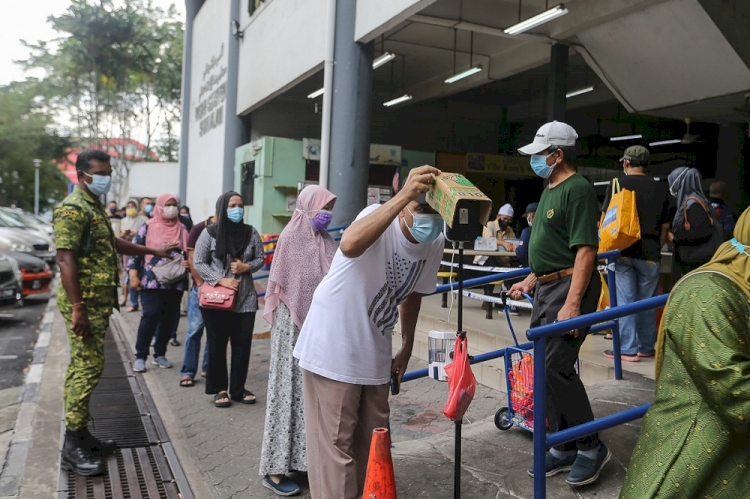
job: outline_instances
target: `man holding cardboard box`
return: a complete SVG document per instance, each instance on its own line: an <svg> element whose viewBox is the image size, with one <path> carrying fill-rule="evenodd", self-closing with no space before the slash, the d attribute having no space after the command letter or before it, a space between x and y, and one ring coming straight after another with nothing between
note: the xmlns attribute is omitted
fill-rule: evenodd
<svg viewBox="0 0 750 499"><path fill-rule="evenodd" d="M522 154L531 155L531 167L537 175L548 180L538 205L528 250L529 262L532 272L525 280L512 286L510 296L518 300L523 292L535 291L531 322L532 327L573 318L596 310L601 285L596 273L598 202L592 185L578 173L570 162L575 150L577 134L569 125L555 121L542 126L537 132L533 142L519 150ZM585 328L547 339L545 360L547 384L547 415L550 431L554 432L594 420L593 413L584 387L576 371L577 356L589 329ZM611 452L600 442L597 433L550 449L546 456L546 477L569 471L566 482L574 486L583 486L597 481L602 468L611 458ZM529 472L533 477L533 467Z"/></svg>
<svg viewBox="0 0 750 499"><path fill-rule="evenodd" d="M373 204L364 209L344 233L328 273L316 290L294 351L302 369L309 480L312 499L354 499L362 496L373 428L387 426L389 416L388 391L390 380L396 386L400 383L411 354L422 295L434 292L444 245L443 220L426 202L424 194L431 190L440 171L430 166L422 166L411 171L401 191L383 205ZM392 330L401 316L402 348L392 361Z"/></svg>

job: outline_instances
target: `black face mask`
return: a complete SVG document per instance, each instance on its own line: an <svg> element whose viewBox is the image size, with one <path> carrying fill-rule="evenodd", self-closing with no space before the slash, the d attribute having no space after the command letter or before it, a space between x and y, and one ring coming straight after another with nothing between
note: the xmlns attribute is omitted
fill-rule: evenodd
<svg viewBox="0 0 750 499"><path fill-rule="evenodd" d="M509 224L505 221L500 219L498 221L499 226L502 230L506 230Z"/></svg>
<svg viewBox="0 0 750 499"><path fill-rule="evenodd" d="M115 214L117 210L116 208L109 208L109 212L112 214Z"/></svg>

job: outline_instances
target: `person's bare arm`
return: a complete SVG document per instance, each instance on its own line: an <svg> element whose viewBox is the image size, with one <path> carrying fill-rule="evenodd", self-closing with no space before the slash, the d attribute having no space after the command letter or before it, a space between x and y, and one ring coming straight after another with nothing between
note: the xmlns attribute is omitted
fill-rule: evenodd
<svg viewBox="0 0 750 499"><path fill-rule="evenodd" d="M178 247L179 243L175 242L163 245L158 248L150 248L143 245L135 244L124 239L120 238L116 238L116 249L117 253L125 255L135 255L139 256L148 255L152 255L168 259L170 251Z"/></svg>
<svg viewBox="0 0 750 499"><path fill-rule="evenodd" d="M430 166L422 166L411 171L406 183L401 191L379 208L361 219L354 222L344 231L340 244L341 251L347 258L356 258L362 255L384 232L403 209L423 192L428 192L434 184L433 176L441 174L440 170Z"/></svg>
<svg viewBox="0 0 750 499"><path fill-rule="evenodd" d="M557 320L560 321L580 316L581 304L584 295L590 283L596 260L597 248L592 246L577 246L576 255L570 289L565 303L558 313Z"/></svg>
<svg viewBox="0 0 750 499"><path fill-rule="evenodd" d="M416 326L421 306L422 295L418 293L411 293L399 306L399 312L401 325L402 347L396 355L392 365L392 373L398 372L398 383L400 385L412 353Z"/></svg>
<svg viewBox="0 0 750 499"><path fill-rule="evenodd" d="M660 248L665 247L663 246L668 243L672 244L670 239L669 236L671 229L671 224L667 223L661 224L660 244Z"/></svg>
<svg viewBox="0 0 750 499"><path fill-rule="evenodd" d="M57 252L57 261L60 271L60 277L61 283L73 307L71 328L75 334L83 339L87 337L90 329L86 306L82 298L76 256L76 251L59 249Z"/></svg>
<svg viewBox="0 0 750 499"><path fill-rule="evenodd" d="M198 273L195 269L193 263L194 249L187 249L187 259L189 266L191 274L197 287L202 286L204 282L203 278Z"/></svg>

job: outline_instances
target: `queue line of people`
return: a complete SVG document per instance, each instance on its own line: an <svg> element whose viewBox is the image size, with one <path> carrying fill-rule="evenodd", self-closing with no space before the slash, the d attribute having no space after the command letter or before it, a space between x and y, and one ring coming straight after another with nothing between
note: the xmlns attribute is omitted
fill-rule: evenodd
<svg viewBox="0 0 750 499"><path fill-rule="evenodd" d="M412 170L401 191L386 204L367 207L344 234L338 250L327 231L336 195L316 185L301 191L293 218L280 236L269 280L264 317L273 325L266 420L260 466L264 485L280 495L297 495L300 487L286 476L293 471L308 471L312 497L361 497L372 429L388 424L388 387L393 374L399 384L410 358L421 295L432 293L443 247L442 220L423 200L439 170L426 166ZM171 290L187 283L187 275L166 285L152 271L161 262L181 257L197 283L189 301L195 305L201 283L230 288L238 294L232 310L221 311L189 307L189 331L180 385L193 387L199 360L201 326L207 329L206 393L214 396L215 407L256 403L255 395L245 387L258 298L251 277L264 263L263 247L257 230L244 223L242 197L231 190L218 198L215 215L188 231L176 215L180 200L168 193L157 197L153 217L141 226L130 244L98 228L85 235L86 220L105 212L97 200L111 171L106 153L85 151L78 159L80 185L54 214L63 288L59 302L68 327L72 354L66 382L66 435L62 466L85 476L102 472L101 455L114 450L116 443L99 441L87 432L88 398L102 372L104 324L88 318L87 307L98 310L92 317L108 318L107 287L116 286L116 278L86 273L92 262L82 248L88 237L95 237L100 258L129 253L130 282L141 288L144 313L138 335L137 360L142 360L151 336L156 336L154 363L163 367L166 332L171 330L175 316ZM532 327L594 311L599 292L595 269L599 207L591 184L577 173L572 163L577 135L569 125L553 122L539 129L533 142L519 151L530 156L533 171L548 182L538 204L527 207L528 241L524 242L533 274L510 289L511 298L533 292ZM549 426L552 432L593 420L593 412L574 365L588 329L581 329L548 340L546 360ZM546 476L568 471L567 482L577 487L595 482L612 454L595 434L548 450ZM663 207L658 213L643 213L644 236L617 274L639 269L641 259L650 271L656 252L667 237L679 248L691 245L679 228L690 229L683 219L668 226ZM668 188L694 227L702 224L696 205L705 211L698 171L684 167L670 174ZM642 198L662 200L645 174L648 152L630 149L621 160L630 186ZM743 276L746 253L743 217L736 231L741 239L725 244L716 255L716 269ZM657 346L641 356L654 356L665 367L671 351L663 348L670 321L686 320L669 312ZM402 350L392 359L391 332L401 318ZM232 342L232 371L227 373L227 343ZM341 335L341 324L352 325L347 334ZM152 302L158 302L156 315L150 313ZM641 346L649 341L635 333ZM546 217L534 218L535 211L545 212Z"/></svg>

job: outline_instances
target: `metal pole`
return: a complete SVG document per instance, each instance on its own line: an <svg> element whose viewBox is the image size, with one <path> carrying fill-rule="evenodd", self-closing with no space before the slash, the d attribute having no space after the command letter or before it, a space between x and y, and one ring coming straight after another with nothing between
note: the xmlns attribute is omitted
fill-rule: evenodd
<svg viewBox="0 0 750 499"><path fill-rule="evenodd" d="M34 209L34 214L37 215L39 214L39 193L40 175L41 159L33 159L33 163L35 168L35 186Z"/></svg>
<svg viewBox="0 0 750 499"><path fill-rule="evenodd" d="M533 414L534 418L533 447L534 493L534 499L546 499L546 484L545 461L547 443L546 442L546 375L545 371L546 345L546 337L534 340L534 392L533 397L534 405Z"/></svg>
<svg viewBox="0 0 750 499"><path fill-rule="evenodd" d="M615 379L620 380L622 379L622 370L621 347L619 328L619 318L614 320L614 324L612 328L614 360ZM616 277L614 269L615 262L618 256L611 256L607 258L607 279L609 290L610 304L610 308L613 308L617 307Z"/></svg>
<svg viewBox="0 0 750 499"><path fill-rule="evenodd" d="M458 274L458 300L457 323L457 341L466 336L463 330L463 284L464 270L463 266L464 252L464 241L458 242L458 255L459 259ZM461 444L462 420L455 421L454 462L454 499L460 499L461 463Z"/></svg>
<svg viewBox="0 0 750 499"><path fill-rule="evenodd" d="M333 78L335 58L336 10L336 6L337 0L328 0L327 14L326 53L324 64L324 87L321 132L321 148L320 165L319 184L321 187L328 188L330 150L331 113L333 96Z"/></svg>

